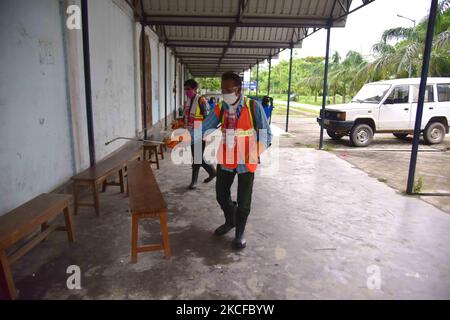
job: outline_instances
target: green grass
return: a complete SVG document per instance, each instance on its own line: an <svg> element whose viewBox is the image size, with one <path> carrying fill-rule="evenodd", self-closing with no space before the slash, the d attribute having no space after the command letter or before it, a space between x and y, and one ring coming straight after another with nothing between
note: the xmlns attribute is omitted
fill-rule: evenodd
<svg viewBox="0 0 450 320"><path fill-rule="evenodd" d="M317 96L317 102L314 96L310 96L300 95L301 96L297 96L296 100L294 102L320 106L322 105L322 96ZM327 101L327 105L329 104L337 104L344 103L341 95L336 95L336 99L335 103L333 103L333 97L328 97L329 101ZM274 100L288 101L287 100L287 94L273 94L272 96ZM351 101L351 97L346 97L346 103Z"/></svg>
<svg viewBox="0 0 450 320"><path fill-rule="evenodd" d="M413 188L413 192L416 193L421 193L423 189L424 184L424 180L423 177L419 177L419 178L415 183Z"/></svg>
<svg viewBox="0 0 450 320"><path fill-rule="evenodd" d="M312 115L317 116L319 115L319 111L317 110L313 110L301 107L298 107L290 106L290 111L293 110L299 111L303 113ZM272 113L276 115L286 115L287 109L287 105L275 104L275 108L274 108ZM298 113L293 112L290 112L290 115L295 115Z"/></svg>
<svg viewBox="0 0 450 320"><path fill-rule="evenodd" d="M334 148L329 145L325 144L322 149L324 151L329 151L327 152L334 151Z"/></svg>
<svg viewBox="0 0 450 320"><path fill-rule="evenodd" d="M295 142L295 144L293 144L297 147L302 148L313 148L311 149L318 147L314 144L306 144L299 142Z"/></svg>

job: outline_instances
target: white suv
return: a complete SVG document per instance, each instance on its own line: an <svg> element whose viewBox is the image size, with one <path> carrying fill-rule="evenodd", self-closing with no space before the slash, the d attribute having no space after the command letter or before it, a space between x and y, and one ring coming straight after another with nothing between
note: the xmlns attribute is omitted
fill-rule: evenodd
<svg viewBox="0 0 450 320"><path fill-rule="evenodd" d="M325 113L324 127L331 138L337 140L348 134L354 146L361 147L367 146L372 142L374 133L392 133L399 138L404 138L409 134L413 133L415 124L420 78L408 78L375 82L364 85L351 102L347 104L333 105L326 108ZM450 78L428 78L426 88L421 130L426 143L431 144L441 143L449 131L450 115ZM321 118L316 119L320 125Z"/></svg>

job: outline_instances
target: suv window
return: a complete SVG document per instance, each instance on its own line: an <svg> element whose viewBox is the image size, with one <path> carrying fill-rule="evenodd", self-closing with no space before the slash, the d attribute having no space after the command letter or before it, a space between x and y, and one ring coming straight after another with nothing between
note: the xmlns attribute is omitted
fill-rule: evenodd
<svg viewBox="0 0 450 320"><path fill-rule="evenodd" d="M403 85L405 86L400 86L394 87L393 91L391 93L386 100L385 103L392 104L408 103L409 97L409 85Z"/></svg>
<svg viewBox="0 0 450 320"><path fill-rule="evenodd" d="M424 102L434 102L433 87L432 85L427 85L426 87L424 99ZM412 103L417 103L418 101L419 89L419 85L414 85L413 95L412 99L413 99Z"/></svg>
<svg viewBox="0 0 450 320"><path fill-rule="evenodd" d="M438 101L450 101L450 84L437 84Z"/></svg>

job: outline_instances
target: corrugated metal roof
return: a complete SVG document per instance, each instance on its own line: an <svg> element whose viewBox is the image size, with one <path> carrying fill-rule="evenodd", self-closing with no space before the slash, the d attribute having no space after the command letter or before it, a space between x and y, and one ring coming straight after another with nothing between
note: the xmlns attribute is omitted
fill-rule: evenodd
<svg viewBox="0 0 450 320"><path fill-rule="evenodd" d="M359 6L355 9L349 10L353 0L188 0L142 0L143 4L145 23L153 27L167 46L171 47L175 54L189 69L193 76L219 76L224 71L231 70L237 72L244 71L255 64L268 58L287 48L294 47L300 47L304 38L320 29L328 26L335 27L345 27L347 14L375 0L358 0Z"/></svg>

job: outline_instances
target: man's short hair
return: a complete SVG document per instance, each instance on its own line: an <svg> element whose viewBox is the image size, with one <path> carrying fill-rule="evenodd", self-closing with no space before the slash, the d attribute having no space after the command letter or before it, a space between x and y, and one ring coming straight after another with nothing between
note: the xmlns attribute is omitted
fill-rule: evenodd
<svg viewBox="0 0 450 320"><path fill-rule="evenodd" d="M189 79L184 82L184 86L188 86L192 88L193 89L197 89L198 87L198 83L193 79Z"/></svg>
<svg viewBox="0 0 450 320"><path fill-rule="evenodd" d="M221 76L222 81L227 80L233 80L236 86L237 86L241 87L242 83L241 79L239 75L231 71L230 71L222 74L222 78Z"/></svg>

